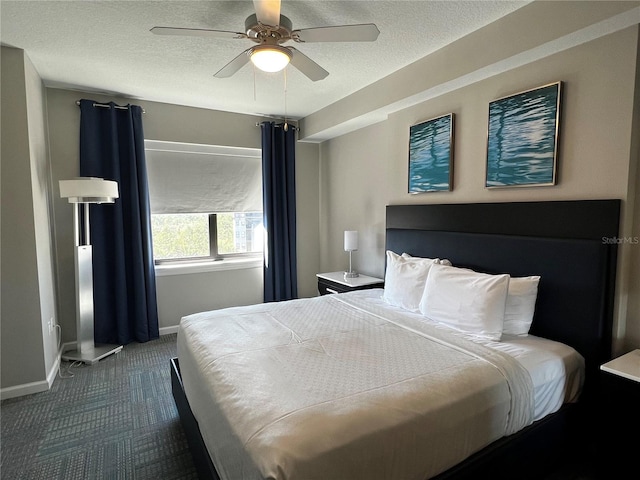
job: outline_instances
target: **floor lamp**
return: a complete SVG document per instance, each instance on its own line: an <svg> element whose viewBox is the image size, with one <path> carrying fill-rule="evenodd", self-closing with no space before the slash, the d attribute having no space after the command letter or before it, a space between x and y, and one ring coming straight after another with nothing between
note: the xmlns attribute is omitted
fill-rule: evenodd
<svg viewBox="0 0 640 480"><path fill-rule="evenodd" d="M74 207L73 221L74 225L74 254L76 293L76 311L77 349L62 353L61 359L71 361L78 361L92 365L107 356L121 351L124 346L110 345L95 345L94 340L94 310L92 248L90 241L89 204L114 203L119 196L117 182L91 177L82 177L73 179L60 181L60 196L67 199Z"/></svg>

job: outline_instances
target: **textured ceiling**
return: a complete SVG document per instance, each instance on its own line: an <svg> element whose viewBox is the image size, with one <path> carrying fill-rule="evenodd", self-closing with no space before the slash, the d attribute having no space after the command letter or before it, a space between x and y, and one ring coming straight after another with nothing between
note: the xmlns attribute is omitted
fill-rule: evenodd
<svg viewBox="0 0 640 480"><path fill-rule="evenodd" d="M229 79L213 78L214 73L253 43L248 40L153 35L148 31L155 26L165 26L243 31L245 18L256 11L251 0L219 1L141 1L62 1L2 0L0 4L1 44L24 49L47 86L97 92L155 101L244 113L302 118L411 63L469 33L529 3L525 1L434 1L428 0L362 1L282 1L282 13L291 19L294 29L348 24L375 23L381 32L376 42L294 44L297 48L330 72L326 79L313 82L290 66L285 73L269 74L254 71L250 63Z"/></svg>

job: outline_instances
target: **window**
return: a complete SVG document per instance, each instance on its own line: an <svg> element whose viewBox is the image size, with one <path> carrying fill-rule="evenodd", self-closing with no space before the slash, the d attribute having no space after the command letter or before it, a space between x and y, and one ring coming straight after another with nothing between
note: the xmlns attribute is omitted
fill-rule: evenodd
<svg viewBox="0 0 640 480"><path fill-rule="evenodd" d="M259 149L251 149L152 141L145 141L151 208L151 217L154 257L156 263L209 261L242 256L260 256L263 248L261 158Z"/></svg>
<svg viewBox="0 0 640 480"><path fill-rule="evenodd" d="M262 252L263 239L262 230L262 212L237 212L233 213L209 214L152 214L151 218L153 239L154 260L158 263L175 260L221 259L227 256L249 254L258 254Z"/></svg>

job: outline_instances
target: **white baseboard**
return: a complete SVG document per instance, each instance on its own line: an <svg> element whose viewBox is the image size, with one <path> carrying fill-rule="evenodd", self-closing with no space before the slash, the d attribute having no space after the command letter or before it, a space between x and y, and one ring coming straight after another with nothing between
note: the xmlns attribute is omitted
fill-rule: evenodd
<svg viewBox="0 0 640 480"><path fill-rule="evenodd" d="M8 387L0 389L0 400L2 400L48 391L52 386L57 374L61 360L61 356L63 349L61 348L58 352L54 363L48 373L45 380Z"/></svg>
<svg viewBox="0 0 640 480"><path fill-rule="evenodd" d="M11 398L18 397L31 394L43 392L49 390L50 386L46 380L41 381L28 383L0 389L0 399L3 400Z"/></svg>
<svg viewBox="0 0 640 480"><path fill-rule="evenodd" d="M52 387L60 366L61 360L61 356L63 351L61 347L57 354L56 358L52 367L48 373L47 380L48 388Z"/></svg>
<svg viewBox="0 0 640 480"><path fill-rule="evenodd" d="M159 328L159 334L162 335L166 335L170 334L177 333L178 329L178 328L177 324L176 326L166 327Z"/></svg>

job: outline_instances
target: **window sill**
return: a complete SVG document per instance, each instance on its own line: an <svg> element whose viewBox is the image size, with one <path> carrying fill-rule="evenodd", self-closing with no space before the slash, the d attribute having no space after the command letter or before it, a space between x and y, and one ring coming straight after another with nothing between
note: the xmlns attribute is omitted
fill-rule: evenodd
<svg viewBox="0 0 640 480"><path fill-rule="evenodd" d="M189 274L203 273L215 271L219 271L243 269L260 268L263 266L263 258L241 258L239 259L226 259L218 261L204 262L183 263L155 265L155 271L156 277Z"/></svg>

